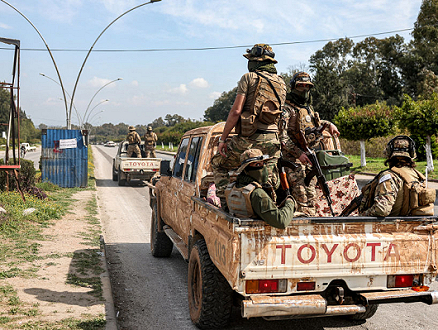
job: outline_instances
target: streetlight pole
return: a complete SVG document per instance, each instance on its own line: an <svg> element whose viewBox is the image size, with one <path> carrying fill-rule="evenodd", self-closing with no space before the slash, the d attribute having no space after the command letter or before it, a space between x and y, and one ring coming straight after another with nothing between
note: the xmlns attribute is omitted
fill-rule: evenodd
<svg viewBox="0 0 438 330"><path fill-rule="evenodd" d="M45 45L48 51L53 63L58 76L59 82L59 86L60 84L63 94L66 113L66 119L67 129L70 125L71 128L71 121L70 121L68 109L67 104L66 94L60 74L56 63L52 53L48 45L43 37L39 31L29 19L22 13L16 8L7 2L3 0L0 0L1 1L10 7L17 12L33 27L40 37ZM70 117L71 115L71 110L73 102L73 98L71 101L70 110ZM162 0L157 0L160 1Z"/></svg>
<svg viewBox="0 0 438 330"><path fill-rule="evenodd" d="M123 80L123 78L118 78L116 79L111 81L105 84L95 92L95 93L91 99L88 105L84 114L83 120L83 122L87 114L89 108L96 95L104 88L110 84L115 82L118 81Z"/></svg>
<svg viewBox="0 0 438 330"><path fill-rule="evenodd" d="M77 109L75 105L73 103L73 106L75 110L77 117L79 126L82 126L81 118L80 117ZM58 82L52 78L48 76L43 73L38 73L42 76L47 78L60 86L61 86L59 82ZM66 90L64 95L67 95L71 101L71 97L67 91ZM65 100L63 99L61 98L61 100Z"/></svg>
<svg viewBox="0 0 438 330"><path fill-rule="evenodd" d="M85 119L84 117L84 124L89 121L90 116L94 109L100 105L100 104L110 101L107 99L105 100L103 100L93 107L89 113L86 120ZM103 111L104 110L100 111L103 112Z"/></svg>
<svg viewBox="0 0 438 330"><path fill-rule="evenodd" d="M119 19L128 13L136 9L146 5L149 4L161 1L162 0L150 0L149 2L141 4L132 8L125 12L120 15L104 28L104 29L99 35L94 42L90 48L83 62L77 77L72 94L71 104L70 105L69 112L69 116L71 116L72 107L73 101L78 83L83 69L88 58L95 45L105 31L114 23ZM70 127L66 127L69 129L71 128L71 124L70 122Z"/></svg>

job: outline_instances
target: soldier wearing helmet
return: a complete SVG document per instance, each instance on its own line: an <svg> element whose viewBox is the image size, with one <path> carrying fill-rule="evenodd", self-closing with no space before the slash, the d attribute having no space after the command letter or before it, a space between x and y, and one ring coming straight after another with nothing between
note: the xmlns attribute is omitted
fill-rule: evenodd
<svg viewBox="0 0 438 330"><path fill-rule="evenodd" d="M157 136L153 131L151 126L150 125L147 127L147 131L144 136L145 142L145 148L146 158L156 158L155 150L156 146Z"/></svg>
<svg viewBox="0 0 438 330"><path fill-rule="evenodd" d="M134 157L141 158L141 152L140 148L141 140L140 136L136 131L135 127L133 126L128 126L129 132L126 139L128 141L128 145L127 152L128 157Z"/></svg>
<svg viewBox="0 0 438 330"><path fill-rule="evenodd" d="M315 188L317 180L314 176L308 187L303 183L307 173L311 168L311 163L306 154L300 146L296 137L300 131L304 132L308 146L312 149L318 148L323 137L322 132L318 132L318 128L325 123L330 134L334 136L338 136L339 132L335 125L329 122L320 119L319 114L313 110L312 104L312 98L310 92L314 85L309 74L305 72L297 72L293 76L290 82L290 92L287 93L280 123L280 139L284 158L300 165L296 171L286 167L289 184L291 188L291 192L297 202L297 207L296 211L301 216L315 216L316 191Z"/></svg>
<svg viewBox="0 0 438 330"><path fill-rule="evenodd" d="M416 165L414 161L416 157L415 144L410 137L401 135L390 140L385 149L385 155L387 159L384 163L390 168L379 173L375 178L362 188L363 195L359 209L360 216L379 216L383 217L387 216L426 215L433 215L433 204L435 200L435 189L427 189L424 175L419 172L415 169Z"/></svg>
<svg viewBox="0 0 438 330"><path fill-rule="evenodd" d="M248 149L240 155L241 164L237 171L239 174L235 182L229 184L225 192L229 212L237 216L258 218L263 220L271 226L282 229L286 228L293 218L295 203L292 197L288 196L281 207L277 207L270 195L262 188L268 182L268 172L266 164L272 157L265 155L258 149Z"/></svg>
<svg viewBox="0 0 438 330"><path fill-rule="evenodd" d="M211 160L218 196L223 197L224 190L229 182L229 171L234 170L239 167L241 154L248 149L259 149L264 154L268 154L271 158L266 164L268 171L268 182L275 189L279 186L278 171L276 167L276 162L280 155L280 143L278 137L278 124L282 106L286 95L286 86L282 78L278 75L275 66L277 62L274 58L275 54L270 46L265 44L256 44L243 55L248 61L248 72L243 75L238 83L236 99L230 111L222 134L219 139L218 150ZM229 135L234 128L237 134L228 140Z"/></svg>

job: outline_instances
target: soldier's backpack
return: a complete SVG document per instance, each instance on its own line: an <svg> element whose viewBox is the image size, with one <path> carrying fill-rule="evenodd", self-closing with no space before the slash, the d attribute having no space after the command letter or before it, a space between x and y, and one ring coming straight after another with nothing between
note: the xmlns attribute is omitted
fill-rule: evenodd
<svg viewBox="0 0 438 330"><path fill-rule="evenodd" d="M280 89L282 78L278 76L277 79L272 81L259 72L255 72L259 77L254 99L254 103L251 110L242 111L239 122L236 128L237 130L242 136L247 137L253 135L259 127L258 123L265 125L270 125L278 122L279 117L281 113L281 100L276 89ZM277 85L277 88L273 85Z"/></svg>

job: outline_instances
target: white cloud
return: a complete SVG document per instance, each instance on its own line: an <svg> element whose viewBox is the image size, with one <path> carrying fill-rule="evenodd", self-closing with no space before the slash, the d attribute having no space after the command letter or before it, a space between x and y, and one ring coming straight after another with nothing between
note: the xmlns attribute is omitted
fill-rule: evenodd
<svg viewBox="0 0 438 330"><path fill-rule="evenodd" d="M12 28L8 25L3 23L0 23L0 28L3 29L10 29Z"/></svg>
<svg viewBox="0 0 438 330"><path fill-rule="evenodd" d="M139 86L139 84L137 80L133 80L131 83L132 86L137 87Z"/></svg>
<svg viewBox="0 0 438 330"><path fill-rule="evenodd" d="M121 14L129 9L134 7L139 4L137 1L133 0L122 0L124 1L116 0L101 0L100 2L104 5L107 10L113 13L117 14Z"/></svg>
<svg viewBox="0 0 438 330"><path fill-rule="evenodd" d="M148 97L143 94L139 94L141 95L135 95L128 99L128 104L134 106L141 106L146 105L148 101Z"/></svg>
<svg viewBox="0 0 438 330"><path fill-rule="evenodd" d="M62 1L54 0L43 0L38 3L38 7L43 16L47 17L51 20L59 22L72 22L78 11L82 5L82 0L66 0Z"/></svg>
<svg viewBox="0 0 438 330"><path fill-rule="evenodd" d="M186 84L180 84L179 86L168 90L169 93L174 94L178 94L183 95L187 93L188 92L188 88L187 88Z"/></svg>
<svg viewBox="0 0 438 330"><path fill-rule="evenodd" d="M193 80L192 80L189 85L193 87L200 88L207 88L209 85L207 81L203 78L197 78Z"/></svg>
<svg viewBox="0 0 438 330"><path fill-rule="evenodd" d="M115 87L115 84L113 83L109 84L111 81L111 80L94 76L93 79L90 80L86 83L91 87L96 88L100 88L107 84L108 84L105 88L111 88Z"/></svg>
<svg viewBox="0 0 438 330"><path fill-rule="evenodd" d="M209 98L212 99L216 99L221 96L221 93L219 92L213 92L209 94Z"/></svg>

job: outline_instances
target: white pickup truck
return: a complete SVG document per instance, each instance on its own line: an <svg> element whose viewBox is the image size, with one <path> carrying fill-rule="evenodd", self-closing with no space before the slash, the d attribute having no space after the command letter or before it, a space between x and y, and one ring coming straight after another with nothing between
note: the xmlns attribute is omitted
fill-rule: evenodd
<svg viewBox="0 0 438 330"><path fill-rule="evenodd" d="M162 162L162 175L150 181L150 205L152 209L151 234L151 251L154 257L170 257L174 245L188 263L188 302L191 319L201 329L224 328L232 315L232 304L240 306L242 316L246 318L262 317L271 320L287 318L307 318L323 316L344 315L354 320L365 320L375 313L379 304L412 303L438 304L438 293L430 287L437 275L438 245L438 227L437 216L377 217L349 216L295 218L286 229L276 229L257 219L238 217L208 203L205 199L208 186L213 180L210 159L217 151L218 142L223 130L224 122L211 127L202 127L186 132L182 138L172 170L165 170L166 161ZM342 190L334 184L331 194L334 199ZM172 294L163 283L163 294ZM399 313L395 304L392 313ZM160 262L158 267L165 267L166 263Z"/></svg>
<svg viewBox="0 0 438 330"><path fill-rule="evenodd" d="M114 159L113 159L112 176L113 181L118 181L118 186L123 186L133 180L149 181L154 176L159 173L160 170L161 158L143 158L130 157L127 153L128 141L124 141L119 144L117 153ZM141 142L140 148L143 156L144 154L144 142Z"/></svg>
<svg viewBox="0 0 438 330"><path fill-rule="evenodd" d="M34 146L30 146L30 144L28 143L21 143L20 145L20 149L24 147L24 148L26 152L32 151L36 151L36 147Z"/></svg>

